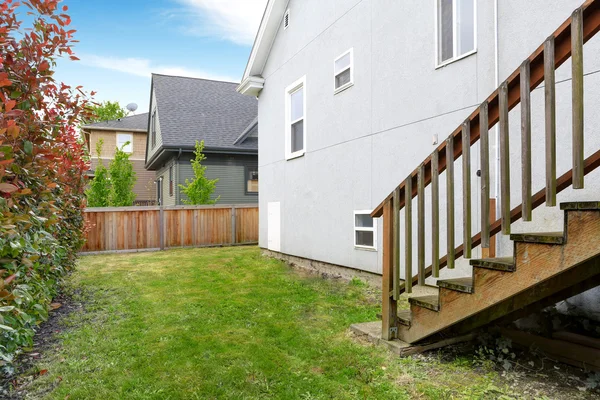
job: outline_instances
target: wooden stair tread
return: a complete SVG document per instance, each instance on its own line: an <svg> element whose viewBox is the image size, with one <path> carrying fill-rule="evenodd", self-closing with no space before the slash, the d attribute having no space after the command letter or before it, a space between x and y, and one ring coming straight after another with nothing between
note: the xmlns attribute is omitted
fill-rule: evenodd
<svg viewBox="0 0 600 400"><path fill-rule="evenodd" d="M429 309L433 311L439 311L439 295L430 295L428 296L423 296L413 297L409 298L410 304L413 305Z"/></svg>
<svg viewBox="0 0 600 400"><path fill-rule="evenodd" d="M469 264L475 267L497 270L501 271L514 272L516 269L514 259L513 257L498 257L500 258L477 259L472 259Z"/></svg>
<svg viewBox="0 0 600 400"><path fill-rule="evenodd" d="M535 233L519 233L511 234L510 237L511 240L519 242L531 243L554 244L565 244L565 237L563 232L537 232Z"/></svg>
<svg viewBox="0 0 600 400"><path fill-rule="evenodd" d="M560 209L563 210L567 211L578 210L600 210L600 202L595 202L590 201L586 202L564 202L560 204Z"/></svg>
<svg viewBox="0 0 600 400"><path fill-rule="evenodd" d="M463 278L459 278L439 280L438 279L437 283L439 287L460 292L469 293L473 293L473 281L472 277L465 277Z"/></svg>
<svg viewBox="0 0 600 400"><path fill-rule="evenodd" d="M397 319L400 324L410 327L412 319L412 314L410 310L398 310L397 315Z"/></svg>

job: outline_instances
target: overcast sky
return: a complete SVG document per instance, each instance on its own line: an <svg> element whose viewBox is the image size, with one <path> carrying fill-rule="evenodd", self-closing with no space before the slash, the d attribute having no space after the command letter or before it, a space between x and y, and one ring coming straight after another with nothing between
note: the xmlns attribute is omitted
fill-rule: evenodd
<svg viewBox="0 0 600 400"><path fill-rule="evenodd" d="M267 0L64 0L63 4L68 6L76 39L80 41L75 48L75 53L82 61L75 62L63 60L58 63L56 78L72 86L83 85L87 91L95 90L97 101L116 100L123 106L134 101L139 106L138 113L148 111L151 72L240 82Z"/></svg>

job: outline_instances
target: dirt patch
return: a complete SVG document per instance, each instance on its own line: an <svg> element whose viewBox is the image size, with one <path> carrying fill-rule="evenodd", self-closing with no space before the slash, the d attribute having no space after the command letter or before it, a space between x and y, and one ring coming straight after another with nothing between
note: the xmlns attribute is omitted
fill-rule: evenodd
<svg viewBox="0 0 600 400"><path fill-rule="evenodd" d="M61 306L49 312L49 319L45 322L41 324L34 338L34 345L32 349L19 355L14 364L14 372L9 376L4 376L0 377L0 398L10 400L24 400L27 393L27 389L36 378L47 373L47 371L39 369L36 365L50 353L54 351L59 342L58 335L65 329L62 323L63 320L72 313L81 311L83 308L83 303L75 300L77 293L72 294L74 295L61 294L54 299L52 303L57 303ZM46 392L52 391L54 386L48 388Z"/></svg>
<svg viewBox="0 0 600 400"><path fill-rule="evenodd" d="M516 356L509 369L504 369L500 363L483 360L476 355L481 346L477 341L449 346L442 349L414 356L418 359L427 362L438 360L444 363L457 363L457 360L462 360L473 365L474 369L483 374L492 370L499 374L498 382L499 386L508 386L511 392L520 398L529 399L547 399L566 400L589 399L600 399L600 391L586 388L586 382L590 376L590 372L553 360L542 353L534 350L519 348L512 349Z"/></svg>

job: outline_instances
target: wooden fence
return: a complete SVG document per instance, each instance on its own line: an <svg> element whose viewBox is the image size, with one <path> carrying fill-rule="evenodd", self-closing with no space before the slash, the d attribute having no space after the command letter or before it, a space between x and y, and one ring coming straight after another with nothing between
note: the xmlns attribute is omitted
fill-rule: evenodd
<svg viewBox="0 0 600 400"><path fill-rule="evenodd" d="M148 250L160 250L178 247L195 247L258 243L258 207L254 205L217 206L135 207L105 208L88 208L85 213L88 226L87 241L81 252L106 252Z"/></svg>

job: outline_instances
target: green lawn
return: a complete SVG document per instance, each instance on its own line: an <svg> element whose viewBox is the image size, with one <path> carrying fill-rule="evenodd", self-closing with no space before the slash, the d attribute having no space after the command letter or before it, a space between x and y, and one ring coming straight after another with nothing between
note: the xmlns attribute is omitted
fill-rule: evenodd
<svg viewBox="0 0 600 400"><path fill-rule="evenodd" d="M474 373L469 361L461 360L451 363L394 357L383 348L357 342L348 331L351 323L374 320L379 309L377 298L359 280L350 283L303 276L278 261L264 258L256 247L178 250L165 252L83 257L67 288L85 301L85 311L73 313L67 318L58 343L37 367L49 371L34 382L30 395L55 399L265 399L401 399L498 398L498 390L493 383L494 376Z"/></svg>

